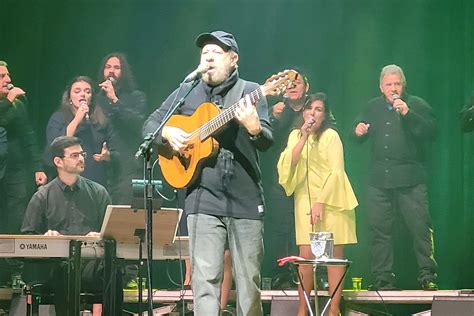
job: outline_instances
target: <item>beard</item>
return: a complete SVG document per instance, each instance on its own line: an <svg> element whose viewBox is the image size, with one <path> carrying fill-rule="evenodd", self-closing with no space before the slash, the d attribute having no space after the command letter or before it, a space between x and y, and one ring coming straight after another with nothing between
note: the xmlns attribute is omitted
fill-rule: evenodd
<svg viewBox="0 0 474 316"><path fill-rule="evenodd" d="M81 175L85 168L85 163L79 163L77 164L72 166L70 165L64 167L64 171L71 174Z"/></svg>
<svg viewBox="0 0 474 316"><path fill-rule="evenodd" d="M203 81L209 85L210 86L216 86L221 84L222 83L229 77L233 70L233 67L229 66L225 67L215 68L215 71L211 74L210 75L207 71L202 77Z"/></svg>

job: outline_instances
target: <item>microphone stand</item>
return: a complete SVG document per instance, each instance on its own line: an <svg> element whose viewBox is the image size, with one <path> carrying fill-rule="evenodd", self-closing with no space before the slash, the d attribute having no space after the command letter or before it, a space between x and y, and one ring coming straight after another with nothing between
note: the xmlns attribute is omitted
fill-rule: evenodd
<svg viewBox="0 0 474 316"><path fill-rule="evenodd" d="M152 167L151 158L153 150L152 147L153 142L160 133L166 123L175 112L183 105L186 98L199 82L199 78L196 78L192 83L189 89L184 96L180 98L178 102L171 106L159 125L153 133L150 133L145 136L144 140L135 154L137 160L140 156L144 156L145 179L144 192L144 196L146 203L146 223L145 227L146 233L147 259L148 279L147 299L148 298L148 315L153 315L153 302L152 271L153 249L153 204ZM142 303L139 299L139 307ZM182 82L180 89L184 86ZM178 90L177 97L179 94Z"/></svg>

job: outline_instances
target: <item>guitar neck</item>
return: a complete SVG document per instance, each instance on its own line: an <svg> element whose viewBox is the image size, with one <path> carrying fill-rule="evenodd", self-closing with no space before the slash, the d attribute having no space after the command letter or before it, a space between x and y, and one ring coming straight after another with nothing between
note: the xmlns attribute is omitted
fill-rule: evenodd
<svg viewBox="0 0 474 316"><path fill-rule="evenodd" d="M235 113L238 106L240 102L243 98L238 101L225 109L215 117L208 122L203 125L199 128L199 136L201 140L204 140L230 121L235 118ZM248 94L252 103L255 104L265 95L263 90L260 85L257 89Z"/></svg>

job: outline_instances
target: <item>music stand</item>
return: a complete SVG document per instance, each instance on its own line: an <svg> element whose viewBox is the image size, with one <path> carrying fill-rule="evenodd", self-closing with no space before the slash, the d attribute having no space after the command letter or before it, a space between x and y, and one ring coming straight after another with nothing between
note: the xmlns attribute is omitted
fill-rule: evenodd
<svg viewBox="0 0 474 316"><path fill-rule="evenodd" d="M135 209L128 205L108 205L105 214L100 233L102 238L115 240L116 247L125 244L130 244L138 246L139 269L138 273L139 277L138 283L139 305L139 314L141 314L142 294L142 277L141 268L143 265L143 245L145 238L145 234L146 216L147 210L143 209ZM175 240L179 222L182 215L182 209L176 208L162 208L158 211L153 212L153 237L152 242L154 246L160 246L172 244ZM152 289L151 274L148 280L148 298L152 297L151 293ZM115 292L113 289L110 293L113 295ZM148 258L147 252L145 252L146 257Z"/></svg>
<svg viewBox="0 0 474 316"><path fill-rule="evenodd" d="M145 219L146 209L134 209L127 205L108 205L106 211L102 225L101 232L101 237L115 240L117 244L139 244L139 240L135 230L145 230ZM152 241L154 245L165 245L172 244L175 240L176 234L183 210L178 208L163 208L153 213L153 237Z"/></svg>

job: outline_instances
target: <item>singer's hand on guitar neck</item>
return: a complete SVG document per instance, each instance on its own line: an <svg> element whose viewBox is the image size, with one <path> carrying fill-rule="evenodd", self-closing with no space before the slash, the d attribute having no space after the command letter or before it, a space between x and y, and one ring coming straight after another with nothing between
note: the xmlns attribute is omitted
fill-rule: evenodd
<svg viewBox="0 0 474 316"><path fill-rule="evenodd" d="M239 101L239 105L235 111L235 115L237 119L247 130L249 134L254 135L258 135L262 130L259 117L255 107L252 103L249 95L247 95Z"/></svg>
<svg viewBox="0 0 474 316"><path fill-rule="evenodd" d="M184 152L188 146L189 140L189 134L179 128L170 126L165 126L163 129L161 134L163 139L168 142L173 150L180 153L184 153Z"/></svg>

